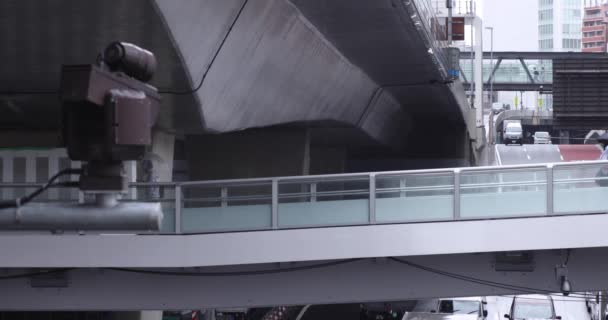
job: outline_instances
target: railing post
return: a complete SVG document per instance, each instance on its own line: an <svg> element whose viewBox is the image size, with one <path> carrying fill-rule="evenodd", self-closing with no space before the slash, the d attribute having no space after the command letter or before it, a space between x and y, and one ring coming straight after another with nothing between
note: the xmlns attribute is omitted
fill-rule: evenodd
<svg viewBox="0 0 608 320"><path fill-rule="evenodd" d="M174 210L175 214L174 220L175 226L175 233L180 235L181 231L181 218L182 196L182 189L180 185L176 183L175 190L175 206Z"/></svg>
<svg viewBox="0 0 608 320"><path fill-rule="evenodd" d="M400 197L406 197L407 195L405 188L406 188L406 180L405 176L400 179L399 178L400 193Z"/></svg>
<svg viewBox="0 0 608 320"><path fill-rule="evenodd" d="M273 179L272 182L272 198L271 211L272 215L271 220L271 225L272 229L278 229L278 190L278 179Z"/></svg>
<svg viewBox="0 0 608 320"><path fill-rule="evenodd" d="M316 202L317 200L317 183L311 183L310 188L310 192L311 194L310 198L310 202Z"/></svg>
<svg viewBox="0 0 608 320"><path fill-rule="evenodd" d="M461 199L460 197L461 171L460 169L455 169L454 172L454 201L453 205L454 205L453 211L454 215L454 220L459 220L460 218Z"/></svg>
<svg viewBox="0 0 608 320"><path fill-rule="evenodd" d="M227 207L227 202L228 192L227 187L221 187L220 193L221 201L221 207Z"/></svg>
<svg viewBox="0 0 608 320"><path fill-rule="evenodd" d="M546 180L547 178L547 186L546 190L547 194L547 202L546 206L547 211L547 215L553 215L554 213L554 177L553 164L548 164L547 167Z"/></svg>
<svg viewBox="0 0 608 320"><path fill-rule="evenodd" d="M370 173L369 178L369 220L370 224L376 224L376 176L374 173Z"/></svg>

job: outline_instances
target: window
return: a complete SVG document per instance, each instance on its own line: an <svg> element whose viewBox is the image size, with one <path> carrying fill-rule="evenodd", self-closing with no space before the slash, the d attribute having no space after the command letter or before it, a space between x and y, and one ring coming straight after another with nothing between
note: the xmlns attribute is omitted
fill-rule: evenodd
<svg viewBox="0 0 608 320"><path fill-rule="evenodd" d="M587 38L589 37L592 37L603 36L603 31L591 31L589 32L585 32L584 31L583 36Z"/></svg>
<svg viewBox="0 0 608 320"><path fill-rule="evenodd" d="M552 24L548 24L546 25L539 25L539 33L541 36L544 35L552 35L553 33L553 26Z"/></svg>
<svg viewBox="0 0 608 320"><path fill-rule="evenodd" d="M553 312L551 303L549 300L545 301L536 301L519 299L514 303L513 314L513 319L529 319L533 318L538 319L553 319Z"/></svg>
<svg viewBox="0 0 608 320"><path fill-rule="evenodd" d="M539 20L542 21L552 20L553 18L553 10L551 9L546 9L544 10L540 10L539 13Z"/></svg>
<svg viewBox="0 0 608 320"><path fill-rule="evenodd" d="M542 39L544 40L539 40L539 46L541 50L548 49L553 49L553 39Z"/></svg>
<svg viewBox="0 0 608 320"><path fill-rule="evenodd" d="M575 24L572 23L568 24L563 24L562 27L562 33L565 35L580 35L582 31L582 28L580 24Z"/></svg>
<svg viewBox="0 0 608 320"><path fill-rule="evenodd" d="M565 7L575 8L579 8L583 6L583 0L561 0L562 5Z"/></svg>
<svg viewBox="0 0 608 320"><path fill-rule="evenodd" d="M580 19L581 17L581 10L579 9L566 9L564 13L566 18L576 19Z"/></svg>
<svg viewBox="0 0 608 320"><path fill-rule="evenodd" d="M478 314L480 309L480 305L479 301L454 300L441 300L439 308L439 313L460 314Z"/></svg>
<svg viewBox="0 0 608 320"><path fill-rule="evenodd" d="M579 49L581 45L581 40L579 39L562 39L562 47L565 49Z"/></svg>

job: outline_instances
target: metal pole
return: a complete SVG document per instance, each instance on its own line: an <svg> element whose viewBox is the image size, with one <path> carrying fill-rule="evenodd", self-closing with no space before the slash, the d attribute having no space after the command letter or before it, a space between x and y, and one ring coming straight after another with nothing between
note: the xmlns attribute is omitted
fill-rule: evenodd
<svg viewBox="0 0 608 320"><path fill-rule="evenodd" d="M546 207L547 215L553 215L554 213L554 174L553 167L552 163L547 165L546 180L547 186L546 190L547 194L547 200Z"/></svg>
<svg viewBox="0 0 608 320"><path fill-rule="evenodd" d="M376 213L375 211L376 207L376 176L373 172L369 176L369 223L372 224L376 224Z"/></svg>
<svg viewBox="0 0 608 320"><path fill-rule="evenodd" d="M606 318L606 296L604 291L599 291L598 293L599 299L598 303L599 303L598 309L599 314L598 316L598 320L605 320Z"/></svg>
<svg viewBox="0 0 608 320"><path fill-rule="evenodd" d="M491 70L494 70L493 51L493 27L486 27L486 29L490 30L491 38L490 61L491 65ZM490 80L490 102L491 106L494 101L493 100L493 90L494 78L492 73Z"/></svg>
<svg viewBox="0 0 608 320"><path fill-rule="evenodd" d="M454 199L453 206L454 204L453 213L453 219L455 220L459 220L461 216L460 208L461 210L460 195L461 173L461 169L455 169L453 173L454 173Z"/></svg>
<svg viewBox="0 0 608 320"><path fill-rule="evenodd" d="M448 26L447 30L448 34L448 45L451 45L453 40L453 36L452 33L453 33L452 29L453 13L452 9L453 5L452 0L446 0L446 6L448 10L448 23L447 21Z"/></svg>
<svg viewBox="0 0 608 320"><path fill-rule="evenodd" d="M279 204L278 194L279 190L278 189L278 180L273 178L271 188L272 195L271 212L271 225L272 229L278 229L278 202Z"/></svg>
<svg viewBox="0 0 608 320"><path fill-rule="evenodd" d="M174 218L175 226L174 226L176 234L180 234L181 232L181 218L182 196L182 189L180 185L179 184L175 186L175 209L174 207L175 216Z"/></svg>

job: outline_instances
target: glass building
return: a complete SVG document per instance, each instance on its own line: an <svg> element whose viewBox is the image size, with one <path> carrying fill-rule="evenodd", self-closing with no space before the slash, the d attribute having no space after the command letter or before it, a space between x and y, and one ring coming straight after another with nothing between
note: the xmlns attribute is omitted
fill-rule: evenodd
<svg viewBox="0 0 608 320"><path fill-rule="evenodd" d="M538 44L539 51L559 51L563 52L572 51L581 51L583 8L583 0L538 0L539 5L538 18L538 33L539 37Z"/></svg>

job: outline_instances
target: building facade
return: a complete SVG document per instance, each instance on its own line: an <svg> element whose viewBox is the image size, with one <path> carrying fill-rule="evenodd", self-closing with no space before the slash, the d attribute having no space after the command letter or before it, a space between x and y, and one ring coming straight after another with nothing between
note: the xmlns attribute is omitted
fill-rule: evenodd
<svg viewBox="0 0 608 320"><path fill-rule="evenodd" d="M597 1L587 1L585 4L582 32L582 52L607 52L607 29L608 17L608 3L602 0L603 4Z"/></svg>
<svg viewBox="0 0 608 320"><path fill-rule="evenodd" d="M582 41L583 0L538 0L538 36L539 34L538 46L540 51L550 51L565 52L572 51L576 52L581 51Z"/></svg>

